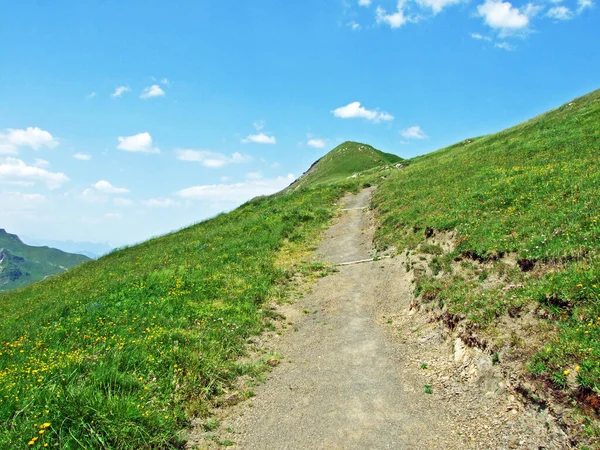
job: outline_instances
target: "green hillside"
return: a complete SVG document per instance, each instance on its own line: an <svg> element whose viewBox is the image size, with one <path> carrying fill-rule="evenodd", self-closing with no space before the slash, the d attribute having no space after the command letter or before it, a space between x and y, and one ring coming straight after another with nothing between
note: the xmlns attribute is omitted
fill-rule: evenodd
<svg viewBox="0 0 600 450"><path fill-rule="evenodd" d="M383 166L397 164L403 160L396 155L377 150L370 146L370 145L347 141L339 145L313 164L309 169L288 188L288 190L296 190L304 187L337 182L345 179L363 171Z"/></svg>
<svg viewBox="0 0 600 450"><path fill-rule="evenodd" d="M0 229L0 292L22 287L50 276L62 273L75 266L91 259L83 255L71 254L54 248L29 246L23 243L16 235L7 233L4 229Z"/></svg>
<svg viewBox="0 0 600 450"><path fill-rule="evenodd" d="M413 264L427 254L429 269L418 273L416 293L422 303L435 309L452 323L465 319L469 330L487 345L487 349L502 360L527 359L529 369L544 391L549 385L557 390L557 397L575 398L582 410L600 413L600 95L598 90L524 123L496 134L465 141L439 151L411 160L408 167L391 175L377 190L374 198L380 225L375 238L379 247L394 246L400 250L409 249ZM445 239L441 231L453 232L454 251L446 251L433 242Z"/></svg>
<svg viewBox="0 0 600 450"><path fill-rule="evenodd" d="M296 261L295 255L329 222L336 201L346 190L359 188L358 180L343 184L303 190L293 194L256 198L234 211L177 232L116 252L20 290L0 296L0 449L26 448L29 442L62 448L182 448L180 433L189 423L190 418L204 413L213 399L223 393L238 376L259 373L267 364L244 364L238 360L244 354L246 340L264 329L272 312L262 307L267 299L285 295L285 282L298 273L322 273L322 265L288 266L279 261ZM31 441L38 433L37 424L50 424L37 441Z"/></svg>
<svg viewBox="0 0 600 450"><path fill-rule="evenodd" d="M231 388L239 376L260 374L268 364L243 361L248 339L269 327L273 312L265 307L268 301L288 296L290 281L300 276L324 276L328 268L301 260L334 216L336 201L346 192L377 183L374 200L379 225L375 239L379 249L394 247L407 258L407 271L414 270L417 301L452 327L461 328L463 338L482 347L510 370L525 369L539 383L537 394L553 392L566 403L572 402L587 415L576 423L579 442L593 441L599 430L593 425L600 406L600 237L599 212L600 90L498 134L468 140L407 162L363 144L345 142L315 163L307 173L282 193L254 199L232 212L130 248L123 249L17 291L0 295L0 448L15 449L47 445L58 448L182 448L190 418L205 415L210 405Z"/></svg>

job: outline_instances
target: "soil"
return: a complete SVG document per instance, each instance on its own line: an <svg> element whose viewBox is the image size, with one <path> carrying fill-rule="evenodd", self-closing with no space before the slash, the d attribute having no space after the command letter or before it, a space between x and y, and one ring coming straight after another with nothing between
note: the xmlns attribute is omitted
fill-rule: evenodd
<svg viewBox="0 0 600 450"><path fill-rule="evenodd" d="M412 273L407 272L402 255L339 267L339 271L315 282L310 293L291 305L279 306L279 312L285 316L286 330L256 339L255 345L282 356L263 384L256 388L254 397L215 411L220 423L218 430L206 432L199 420L189 434L188 448L212 448L222 444L244 449L569 449L569 441L549 412L539 406L523 404L490 355L469 347L430 316L410 308L412 300ZM367 259L374 256L371 246L374 214L368 209L372 188L357 194L344 197L339 219L326 233L314 259L336 264Z"/></svg>

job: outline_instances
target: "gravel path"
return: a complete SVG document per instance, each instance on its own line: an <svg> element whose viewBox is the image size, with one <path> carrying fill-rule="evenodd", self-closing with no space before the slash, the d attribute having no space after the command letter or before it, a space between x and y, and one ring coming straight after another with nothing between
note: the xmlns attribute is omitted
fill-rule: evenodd
<svg viewBox="0 0 600 450"><path fill-rule="evenodd" d="M468 352L457 363L453 350L439 326L409 313L412 296L410 289L410 276L399 257L340 267L339 272L319 280L310 293L294 304L283 308L289 328L282 336L275 334L265 344L274 352L283 356L282 362L269 374L268 380L257 388L255 397L221 412L220 439L231 440L239 449L371 449L568 448L552 420L538 411L530 412L518 406L508 392L488 386L502 385L492 372L486 373L485 382L465 384L461 374L479 360L467 358ZM316 253L316 259L339 263L369 258L373 228L371 211L362 207L369 205L371 193L371 188L353 196L347 196L339 221L327 231L322 244Z"/></svg>

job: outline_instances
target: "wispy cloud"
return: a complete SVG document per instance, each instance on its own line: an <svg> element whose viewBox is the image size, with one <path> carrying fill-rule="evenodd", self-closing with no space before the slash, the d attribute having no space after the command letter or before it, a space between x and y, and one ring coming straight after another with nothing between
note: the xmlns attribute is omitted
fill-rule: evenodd
<svg viewBox="0 0 600 450"><path fill-rule="evenodd" d="M412 126L408 128L401 131L400 130L400 134L405 138L410 139L424 139L428 137L426 133L422 130L420 126L416 125L418 126Z"/></svg>
<svg viewBox="0 0 600 450"><path fill-rule="evenodd" d="M273 194L288 186L295 178L293 174L286 175L271 179L251 180L243 182L230 184L202 185L194 186L181 190L177 193L179 197L186 199L190 199L234 203L240 203L257 196Z"/></svg>
<svg viewBox="0 0 600 450"><path fill-rule="evenodd" d="M349 27L354 31L359 31L361 28L360 24L353 20L347 23L348 28Z"/></svg>
<svg viewBox="0 0 600 450"><path fill-rule="evenodd" d="M11 157L0 159L0 178L4 181L11 181L19 183L24 182L40 182L44 184L50 189L57 189L70 179L62 172L57 173L51 172L43 168L32 165L28 165L22 160Z"/></svg>
<svg viewBox="0 0 600 450"><path fill-rule="evenodd" d="M470 33L470 36L474 39L478 40L491 41L492 39L491 37L485 36L478 33Z"/></svg>
<svg viewBox="0 0 600 450"><path fill-rule="evenodd" d="M416 0L418 5L425 9L430 9L433 14L435 15L441 12L444 8L461 3L464 0Z"/></svg>
<svg viewBox="0 0 600 450"><path fill-rule="evenodd" d="M77 153L73 155L73 158L84 161L88 161L91 160L92 156L89 154L79 153Z"/></svg>
<svg viewBox="0 0 600 450"><path fill-rule="evenodd" d="M549 9L546 15L547 17L559 20L567 20L572 19L573 15L571 11L568 7L562 6L557 6Z"/></svg>
<svg viewBox="0 0 600 450"><path fill-rule="evenodd" d="M121 194L131 192L126 188L122 188L113 186L110 182L104 180L100 180L91 186L100 192L107 194Z"/></svg>
<svg viewBox="0 0 600 450"><path fill-rule="evenodd" d="M316 148L320 149L325 147L326 145L326 141L325 139L317 138L312 138L308 139L307 144L309 147Z"/></svg>
<svg viewBox="0 0 600 450"><path fill-rule="evenodd" d="M514 50L514 46L507 42L504 41L493 44L495 48L497 48L508 51L510 51Z"/></svg>
<svg viewBox="0 0 600 450"><path fill-rule="evenodd" d="M125 93L130 91L131 89L127 86L120 86L115 89L115 90L111 95L112 98L120 97Z"/></svg>
<svg viewBox="0 0 600 450"><path fill-rule="evenodd" d="M142 202L145 206L152 207L162 208L174 206L178 203L169 198L153 198Z"/></svg>
<svg viewBox="0 0 600 450"><path fill-rule="evenodd" d="M274 136L270 136L262 132L255 134L251 134L241 140L242 143L247 143L268 144L276 144L276 139Z"/></svg>
<svg viewBox="0 0 600 450"><path fill-rule="evenodd" d="M222 167L228 164L235 163L242 163L251 160L250 156L235 152L230 156L220 153L208 150L178 149L176 149L177 159L184 161L197 162L206 167L215 168Z"/></svg>
<svg viewBox="0 0 600 450"><path fill-rule="evenodd" d="M392 28L399 28L406 23L410 21L408 17L405 16L404 11L404 0L399 0L397 4L397 8L396 12L388 13L387 10L380 6L376 7L376 22L379 24L383 23L388 25Z"/></svg>

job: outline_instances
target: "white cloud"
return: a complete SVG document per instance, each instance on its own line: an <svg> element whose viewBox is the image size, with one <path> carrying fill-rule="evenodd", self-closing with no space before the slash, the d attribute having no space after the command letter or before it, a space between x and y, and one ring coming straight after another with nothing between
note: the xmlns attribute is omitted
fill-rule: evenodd
<svg viewBox="0 0 600 450"><path fill-rule="evenodd" d="M580 13L584 10L588 8L591 8L594 4L592 0L578 0L577 5L578 3L578 7L577 12Z"/></svg>
<svg viewBox="0 0 600 450"><path fill-rule="evenodd" d="M553 7L549 9L546 15L547 17L559 20L568 20L572 18L573 16L571 11L568 7L562 6L556 6L558 7Z"/></svg>
<svg viewBox="0 0 600 450"><path fill-rule="evenodd" d="M412 126L408 128L401 131L400 133L404 138L411 139L424 139L428 137L425 133L421 128L420 126Z"/></svg>
<svg viewBox="0 0 600 450"><path fill-rule="evenodd" d="M314 148L324 148L326 144L326 143L325 139L316 138L312 138L307 141L307 145Z"/></svg>
<svg viewBox="0 0 600 450"><path fill-rule="evenodd" d="M259 131L263 130L265 125L265 121L263 120L258 120L253 122L253 127L258 131Z"/></svg>
<svg viewBox="0 0 600 450"><path fill-rule="evenodd" d="M166 198L153 198L146 201L141 202L146 206L153 207L168 207L176 205L176 201L175 203L172 199Z"/></svg>
<svg viewBox="0 0 600 450"><path fill-rule="evenodd" d="M105 213L103 216L103 218L108 219L116 219L121 218L121 214L115 213Z"/></svg>
<svg viewBox="0 0 600 450"><path fill-rule="evenodd" d="M231 184L203 185L195 186L180 190L177 194L181 197L187 199L193 199L211 201L219 201L233 203L240 203L261 195L270 195L283 189L296 179L292 173L286 176L281 176L273 179L251 180L244 182Z"/></svg>
<svg viewBox="0 0 600 450"><path fill-rule="evenodd" d="M344 119L355 118L363 118L373 122L386 121L390 121L394 119L393 116L385 112L379 112L375 110L369 110L361 106L360 102L353 102L347 105L337 108L332 111L335 117Z"/></svg>
<svg viewBox="0 0 600 450"><path fill-rule="evenodd" d="M38 150L43 147L53 148L59 145L58 141L48 132L37 127L28 127L25 129L7 129L2 133L0 133L0 155L5 154L18 154L18 149L21 147L29 147Z"/></svg>
<svg viewBox="0 0 600 450"><path fill-rule="evenodd" d="M4 181L21 183L22 182L42 182L50 189L57 189L70 179L63 173L55 173L39 167L27 165L24 161L12 157L8 157L0 160L0 178Z"/></svg>
<svg viewBox="0 0 600 450"><path fill-rule="evenodd" d="M129 206L133 204L133 201L129 199L125 198L122 198L118 197L120 198L115 198L113 199L113 203L115 206L124 207Z"/></svg>
<svg viewBox="0 0 600 450"><path fill-rule="evenodd" d="M259 180L263 178L263 175L259 172L249 172L246 174L246 178L250 180Z"/></svg>
<svg viewBox="0 0 600 450"><path fill-rule="evenodd" d="M112 98L120 97L121 96L125 93L130 91L131 89L127 86L120 86L115 89L115 90L111 95Z"/></svg>
<svg viewBox="0 0 600 450"><path fill-rule="evenodd" d="M359 6L369 7L371 5L372 1L373 0L359 0L358 2Z"/></svg>
<svg viewBox="0 0 600 450"><path fill-rule="evenodd" d="M34 165L35 167L39 167L42 168L47 167L50 165L49 161L43 159L39 159L39 158L35 160Z"/></svg>
<svg viewBox="0 0 600 450"><path fill-rule="evenodd" d="M508 42L502 41L504 42L499 42L494 45L495 48L504 49L502 50L510 51L514 50L514 47L510 44Z"/></svg>
<svg viewBox="0 0 600 450"><path fill-rule="evenodd" d="M482 35L478 33L470 33L470 35L473 39L480 40L490 41L492 40L490 37Z"/></svg>
<svg viewBox="0 0 600 450"><path fill-rule="evenodd" d="M509 2L505 2L501 0L486 0L485 3L479 5L477 9L479 16L483 18L485 23L492 28L500 31L502 35L510 34L519 31L526 30L529 24L529 17L536 14L540 9L530 3L521 10L515 7Z"/></svg>
<svg viewBox="0 0 600 450"><path fill-rule="evenodd" d="M419 5L424 8L430 8L435 15L441 12L445 7L457 4L462 2L464 0L416 0Z"/></svg>
<svg viewBox="0 0 600 450"><path fill-rule="evenodd" d="M168 79L168 78L164 77L166 78L162 78L160 82L161 82L161 84L168 86L170 85L170 83Z"/></svg>
<svg viewBox="0 0 600 450"><path fill-rule="evenodd" d="M357 31L361 29L361 28L360 24L355 21L351 21L347 23L347 27L348 25L353 31Z"/></svg>
<svg viewBox="0 0 600 450"><path fill-rule="evenodd" d="M92 185L97 191L108 194L119 194L131 192L126 188L119 188L112 185L111 183L104 180L100 180Z"/></svg>
<svg viewBox="0 0 600 450"><path fill-rule="evenodd" d="M86 203L95 204L104 203L107 201L107 197L98 193L95 189L89 188L85 188L82 192L78 197L78 198Z"/></svg>
<svg viewBox="0 0 600 450"><path fill-rule="evenodd" d="M165 94L164 90L159 86L160 85L155 84L144 89L144 90L140 96L140 98L145 99L151 98L154 97L164 96Z"/></svg>
<svg viewBox="0 0 600 450"><path fill-rule="evenodd" d="M97 94L95 93L97 92L92 92L86 96L86 99L91 99L95 98Z"/></svg>
<svg viewBox="0 0 600 450"><path fill-rule="evenodd" d="M197 162L201 163L204 166L214 168L221 167L231 163L241 163L249 161L252 157L236 152L229 156L208 150L178 149L176 149L177 159L184 161Z"/></svg>
<svg viewBox="0 0 600 450"><path fill-rule="evenodd" d="M119 145L118 143L117 149L125 151L133 152L150 153L158 153L161 151L159 149L153 147L152 139L151 135L147 132L143 132L138 134L130 136L122 137L118 137Z"/></svg>
<svg viewBox="0 0 600 450"><path fill-rule="evenodd" d="M46 196L42 195L43 194L31 193L32 194L17 192L3 192L0 196L0 209L5 213L11 212L11 213L27 211L28 210L38 210L47 200Z"/></svg>
<svg viewBox="0 0 600 450"><path fill-rule="evenodd" d="M386 10L379 5L376 9L376 23L384 23L388 25L392 28L399 28L407 22L411 20L405 16L403 10L404 4L404 0L399 0L397 6L397 11L394 13L388 14Z"/></svg>
<svg viewBox="0 0 600 450"><path fill-rule="evenodd" d="M73 155L73 158L84 161L88 161L93 157L89 154L77 153Z"/></svg>
<svg viewBox="0 0 600 450"><path fill-rule="evenodd" d="M243 143L248 143L269 144L276 144L276 139L274 136L270 136L264 133L260 132L260 133L248 135L248 136L240 141Z"/></svg>
<svg viewBox="0 0 600 450"><path fill-rule="evenodd" d="M36 185L34 184L36 183L32 181L12 180L0 179L0 184L6 185L23 186L27 186L27 187Z"/></svg>

